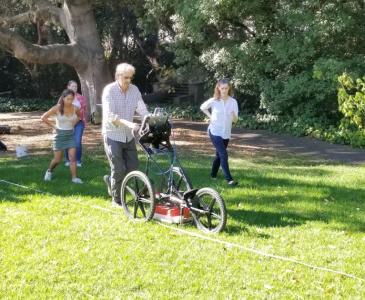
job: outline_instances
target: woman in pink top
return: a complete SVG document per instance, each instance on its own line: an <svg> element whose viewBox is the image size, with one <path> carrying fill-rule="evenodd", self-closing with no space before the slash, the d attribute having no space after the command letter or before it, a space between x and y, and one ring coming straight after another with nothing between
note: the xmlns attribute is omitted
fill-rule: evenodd
<svg viewBox="0 0 365 300"><path fill-rule="evenodd" d="M77 168L82 166L81 162L82 154L82 138L84 130L86 123L87 101L86 97L81 95L82 94L77 93L78 89L78 85L76 81L70 80L67 85L67 88L75 92L75 96L72 104L80 110L80 120L74 128L74 137L76 144L76 152ZM65 152L65 164L67 167L70 163L67 152Z"/></svg>

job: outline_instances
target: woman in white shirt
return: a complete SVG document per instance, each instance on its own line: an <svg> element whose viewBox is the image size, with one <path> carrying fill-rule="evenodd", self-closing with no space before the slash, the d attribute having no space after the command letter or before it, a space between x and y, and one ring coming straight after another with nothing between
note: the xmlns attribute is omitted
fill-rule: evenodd
<svg viewBox="0 0 365 300"><path fill-rule="evenodd" d="M229 169L227 148L231 134L232 124L236 122L238 118L238 108L237 101L232 97L232 87L227 79L222 79L217 82L214 92L214 96L203 103L199 108L209 117L209 123L208 132L211 140L216 150L216 155L212 165L211 176L212 179L216 179L219 168L221 166L225 178L230 186L236 186L237 182L233 180Z"/></svg>
<svg viewBox="0 0 365 300"><path fill-rule="evenodd" d="M76 162L76 143L74 137L74 127L80 119L80 111L73 104L75 94L72 90L66 89L62 93L57 104L41 116L41 120L54 129L53 145L54 157L50 163L44 177L44 181L51 181L52 179L53 171L61 161L64 150L68 152L70 159L70 170L72 178L72 182L79 184L84 182L81 179L77 177ZM55 124L50 118L55 116Z"/></svg>

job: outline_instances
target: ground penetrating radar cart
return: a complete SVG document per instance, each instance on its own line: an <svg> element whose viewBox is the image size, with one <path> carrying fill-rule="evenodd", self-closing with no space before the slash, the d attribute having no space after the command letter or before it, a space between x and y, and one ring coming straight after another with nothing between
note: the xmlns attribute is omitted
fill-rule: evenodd
<svg viewBox="0 0 365 300"><path fill-rule="evenodd" d="M227 217L225 205L224 201L217 191L209 187L194 189L192 183L177 159L176 147L170 143L170 139L172 128L169 117L163 109L156 108L153 114L148 115L143 118L140 129L135 136L137 142L147 156L147 160L145 173L138 171L133 171L127 174L122 183L121 192L121 199L122 205L128 217L135 220L148 221L153 218L170 223L184 223L193 220L198 229L211 233L216 233L221 231L225 228ZM161 156L167 160L167 168L161 167L159 161ZM155 183L151 178L153 173L159 180L159 184Z"/></svg>

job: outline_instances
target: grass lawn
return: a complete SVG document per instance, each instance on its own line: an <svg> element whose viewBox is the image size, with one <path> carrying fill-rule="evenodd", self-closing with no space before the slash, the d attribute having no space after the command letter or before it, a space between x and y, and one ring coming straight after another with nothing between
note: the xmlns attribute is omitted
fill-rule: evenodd
<svg viewBox="0 0 365 300"><path fill-rule="evenodd" d="M175 231L174 228L201 234L193 225L164 227L156 222L136 223L127 220L122 210L111 207L101 176L109 171L104 153L88 153L79 174L86 184L77 186L70 183L68 169L60 165L52 182L43 182L43 175L51 156L44 156L21 159L0 158L0 179L5 180L46 192L45 194L0 182L0 299L49 299L61 298L78 299L173 298L200 299L267 299L337 299L342 298L365 299L365 167L315 162L297 157L272 153L231 158L232 172L241 184L238 188L228 189L222 179L212 183L208 178L210 159L198 153L180 153L180 159L196 187L213 186L223 195L228 211L227 231L210 237L312 265L350 274L358 278L353 278L289 261L266 257L237 247L204 240Z"/></svg>

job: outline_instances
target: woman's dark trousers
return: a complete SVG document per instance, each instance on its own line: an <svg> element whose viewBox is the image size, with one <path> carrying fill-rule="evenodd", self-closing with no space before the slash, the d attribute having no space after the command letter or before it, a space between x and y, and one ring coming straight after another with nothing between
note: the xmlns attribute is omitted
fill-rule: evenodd
<svg viewBox="0 0 365 300"><path fill-rule="evenodd" d="M230 172L229 168L228 159L227 146L228 148L229 139L223 139L222 137L213 135L209 130L209 135L212 142L216 150L216 155L212 165L211 176L213 178L217 177L218 170L221 165L224 176L227 181L232 181L233 179Z"/></svg>

